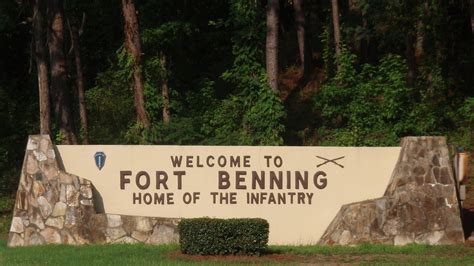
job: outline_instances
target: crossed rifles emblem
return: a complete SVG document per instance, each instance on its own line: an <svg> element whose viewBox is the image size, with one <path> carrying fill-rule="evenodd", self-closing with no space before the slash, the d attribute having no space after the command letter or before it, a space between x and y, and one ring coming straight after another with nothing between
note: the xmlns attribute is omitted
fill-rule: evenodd
<svg viewBox="0 0 474 266"><path fill-rule="evenodd" d="M317 165L317 167L319 167L328 163L332 163L342 168L344 168L344 166L336 162L338 160L345 158L345 156L343 156L333 159L329 159L319 156L315 156L320 159L325 160L325 161Z"/></svg>

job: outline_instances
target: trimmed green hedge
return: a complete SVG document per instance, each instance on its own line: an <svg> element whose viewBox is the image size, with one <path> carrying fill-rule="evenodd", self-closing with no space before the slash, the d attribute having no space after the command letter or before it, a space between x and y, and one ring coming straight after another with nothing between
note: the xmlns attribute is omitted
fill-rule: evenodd
<svg viewBox="0 0 474 266"><path fill-rule="evenodd" d="M257 218L247 219L224 219L202 218L195 218L193 219L184 219L179 223L178 227L180 238L180 248L182 253L197 255L228 255L232 254L243 255L259 255L266 251L267 247L269 230L269 225L266 220Z"/></svg>

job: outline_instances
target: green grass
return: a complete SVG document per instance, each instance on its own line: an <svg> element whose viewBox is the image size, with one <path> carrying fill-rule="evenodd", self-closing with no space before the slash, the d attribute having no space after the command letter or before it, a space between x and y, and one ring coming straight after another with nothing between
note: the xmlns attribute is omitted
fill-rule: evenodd
<svg viewBox="0 0 474 266"><path fill-rule="evenodd" d="M0 196L0 239L6 239L8 235L8 232L10 228L10 224L12 219L12 210L15 202L15 198L12 196L9 197L5 196Z"/></svg>
<svg viewBox="0 0 474 266"><path fill-rule="evenodd" d="M352 247L344 246L274 246L270 248L274 252L284 254L295 254L310 257L317 255L324 256L327 258L337 258L334 260L329 259L325 261L340 263L375 264L420 264L439 265L443 264L448 265L474 265L474 248L461 245L436 246L412 244L404 246L378 245L371 244L364 244Z"/></svg>
<svg viewBox="0 0 474 266"><path fill-rule="evenodd" d="M367 243L356 246L316 246L318 245L310 246L271 246L271 251L278 253L289 253L303 255L317 254L332 255L347 254L358 255L400 254L409 255L448 254L460 254L458 255L469 254L474 256L474 248L472 248L460 245L440 246L436 246L412 244L404 246L380 245Z"/></svg>
<svg viewBox="0 0 474 266"><path fill-rule="evenodd" d="M168 245L154 246L141 244L129 245L125 244L117 245L92 245L76 246L54 245L30 247L10 248L6 247L6 242L2 240L0 248L0 265L180 265L185 262L173 259L168 259L163 255L169 252L178 250L178 246Z"/></svg>
<svg viewBox="0 0 474 266"><path fill-rule="evenodd" d="M54 245L31 247L10 248L6 247L7 234L11 220L11 212L4 212L0 219L0 265L132 265L230 265L253 264L264 265L287 264L293 265L306 264L342 264L347 263L354 264L427 265L474 265L474 248L457 245L453 246L408 245L401 247L382 245L365 244L353 247L297 246L271 246L267 255L256 257L238 257L234 256L222 257L185 256L179 254L179 245L166 245L156 246L140 244L129 245L125 244L115 245L92 245L76 246ZM10 210L13 205L13 201L5 197L0 197L0 209Z"/></svg>
<svg viewBox="0 0 474 266"><path fill-rule="evenodd" d="M291 246L271 246L269 255L251 257L237 256L223 257L185 256L179 254L179 245L164 245L156 246L140 244L94 245L75 246L55 245L31 247L10 248L6 247L6 241L2 240L0 244L0 265L132 265L200 265L260 264L272 265L277 264L289 264L294 265L311 263L393 264L474 265L474 248L462 246L439 246L411 245L400 247L366 244L354 247Z"/></svg>

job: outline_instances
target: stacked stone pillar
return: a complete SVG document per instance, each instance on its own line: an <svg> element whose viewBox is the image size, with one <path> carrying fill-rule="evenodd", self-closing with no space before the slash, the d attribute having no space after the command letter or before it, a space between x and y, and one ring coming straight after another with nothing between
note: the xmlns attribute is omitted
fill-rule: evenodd
<svg viewBox="0 0 474 266"><path fill-rule="evenodd" d="M383 197L376 199L344 205L340 210L321 238L318 244L327 245L355 245L366 242L385 244L403 245L412 243L436 245L441 244L459 244L464 242L464 237L456 188L445 138L441 137L407 137L402 139L400 155L385 193Z"/></svg>
<svg viewBox="0 0 474 266"><path fill-rule="evenodd" d="M168 218L142 217L100 213L95 212L91 181L68 173L63 171L55 152L54 147L48 135L36 135L29 137L14 208L12 223L9 235L8 246L25 246L47 244L80 244L103 243L133 243L140 242L152 244L173 243L178 242L177 225L179 219Z"/></svg>

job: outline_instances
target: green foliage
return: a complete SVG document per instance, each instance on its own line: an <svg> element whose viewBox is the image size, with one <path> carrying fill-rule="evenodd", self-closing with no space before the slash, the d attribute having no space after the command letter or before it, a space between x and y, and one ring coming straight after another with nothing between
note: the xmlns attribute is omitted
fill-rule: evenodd
<svg viewBox="0 0 474 266"><path fill-rule="evenodd" d="M155 143L165 145L190 145L195 144L201 142L202 136L198 130L199 126L195 124L197 119L190 118L186 118L176 117L167 124L160 122L155 123L150 130L146 131L144 137L147 143Z"/></svg>
<svg viewBox="0 0 474 266"><path fill-rule="evenodd" d="M460 115L465 118L466 125L464 126L471 127L471 129L474 125L474 97L470 97L466 99L464 103L461 107L459 111Z"/></svg>
<svg viewBox="0 0 474 266"><path fill-rule="evenodd" d="M244 0L236 0L231 2L231 16L227 24L234 28L232 52L234 56L233 66L222 74L222 78L235 87L235 92L225 99L214 109L207 112L204 119L203 131L208 136L214 136L206 141L210 144L270 145L277 145L282 144L281 134L284 130L282 123L285 114L282 103L267 85L265 70L261 63L263 59L262 47L264 30L262 17L256 2Z"/></svg>
<svg viewBox="0 0 474 266"><path fill-rule="evenodd" d="M205 114L204 119L204 123L202 127L204 134L212 137L205 140L204 144L231 145L277 145L283 143L280 135L284 128L280 121L284 115L283 107L280 101L272 91L267 86L256 91L250 91L246 94L232 95L227 99L223 100L216 108Z"/></svg>
<svg viewBox="0 0 474 266"><path fill-rule="evenodd" d="M364 64L359 71L354 65L356 57L344 48L341 55L337 60L341 67L336 76L325 84L315 98L315 106L319 109L324 120L324 126L329 132L325 137L324 144L339 145L369 146L382 145L398 145L399 138L404 135L416 131L412 113L414 105L411 101L413 90L406 83L405 78L406 68L403 61L399 56L389 55L383 58L377 66Z"/></svg>
<svg viewBox="0 0 474 266"><path fill-rule="evenodd" d="M472 152L474 148L474 97L468 97L456 112L456 118L458 126L457 130L450 135L450 142L454 144L454 145L458 147L462 147L466 150Z"/></svg>
<svg viewBox="0 0 474 266"><path fill-rule="evenodd" d="M15 132L17 123L15 121L13 114L16 110L15 102L8 101L8 91L0 86L0 102L5 103L0 106L0 118L3 124L0 134L0 196L5 195L9 195L16 190L20 173L22 153L23 149L17 149L18 141L22 142L20 136L12 134Z"/></svg>
<svg viewBox="0 0 474 266"><path fill-rule="evenodd" d="M164 51L169 51L178 42L188 38L197 31L190 23L182 21L170 21L162 24L157 27L144 30L142 36L142 41L145 46L151 46L155 48L160 49Z"/></svg>
<svg viewBox="0 0 474 266"><path fill-rule="evenodd" d="M97 86L86 91L87 110L89 118L89 133L90 139L97 143L107 143L111 144L118 143L122 143L126 142L125 135L129 127L135 124L135 113L133 92L129 84L131 76L131 60L128 56L123 46L116 52L117 62L108 70L99 74L97 81Z"/></svg>
<svg viewBox="0 0 474 266"><path fill-rule="evenodd" d="M15 204L15 199L11 197L1 196L0 197L0 213L3 212L9 212L13 210L14 202Z"/></svg>
<svg viewBox="0 0 474 266"><path fill-rule="evenodd" d="M201 218L184 219L178 224L178 228L180 237L180 248L182 253L200 255L258 255L262 254L266 251L269 231L269 225L267 221L263 219L223 219Z"/></svg>
<svg viewBox="0 0 474 266"><path fill-rule="evenodd" d="M334 50L331 45L331 40L332 38L330 28L329 26L325 26L321 35L320 34L320 39L323 47L322 52L322 57L324 64L324 69L326 72L328 76L332 76L333 72L334 65L333 64Z"/></svg>

